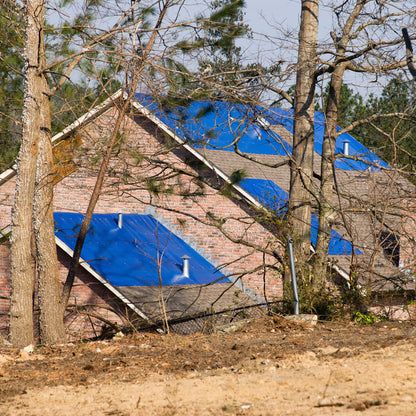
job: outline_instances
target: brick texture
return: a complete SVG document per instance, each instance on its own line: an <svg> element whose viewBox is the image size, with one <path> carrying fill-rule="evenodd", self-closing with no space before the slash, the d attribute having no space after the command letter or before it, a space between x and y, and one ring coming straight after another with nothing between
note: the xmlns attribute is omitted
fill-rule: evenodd
<svg viewBox="0 0 416 416"><path fill-rule="evenodd" d="M175 147L155 125L143 117L132 114L125 119L106 182L95 211L97 213L113 213L121 210L125 213L142 213L149 210L160 216L212 260L229 273L242 280L245 286L264 299L272 300L282 298L282 281L275 258L257 249L261 248L282 253L282 247L272 233L258 223L244 202L230 192L221 180L203 166L183 148ZM111 109L76 133L83 140L73 153L78 169L55 186L55 211L68 211L85 213L94 184L101 158L115 121L116 111ZM126 314L123 305L104 287L96 282L88 273L81 271L77 276L70 301L74 312L66 316L66 326L71 337L94 336L103 324L94 316L98 314L110 323L122 324ZM10 289L10 272L9 249L5 244L0 249L0 332L6 332ZM14 178L1 186L0 224L2 228L10 224L11 208L13 202ZM67 272L69 257L59 250L60 280L64 280Z"/></svg>

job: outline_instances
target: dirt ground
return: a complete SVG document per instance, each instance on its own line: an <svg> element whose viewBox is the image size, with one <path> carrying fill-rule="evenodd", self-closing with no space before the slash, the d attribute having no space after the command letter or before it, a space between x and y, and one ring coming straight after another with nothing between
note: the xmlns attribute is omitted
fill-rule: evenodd
<svg viewBox="0 0 416 416"><path fill-rule="evenodd" d="M63 415L117 415L121 416L174 415L350 415L362 413L366 415L413 415L416 411L416 324L409 322L380 322L365 327L346 323L320 323L312 328L301 326L279 317L267 317L250 322L235 332L187 336L140 333L106 341L88 342L51 347L41 347L30 353L6 346L0 346L0 415Z"/></svg>

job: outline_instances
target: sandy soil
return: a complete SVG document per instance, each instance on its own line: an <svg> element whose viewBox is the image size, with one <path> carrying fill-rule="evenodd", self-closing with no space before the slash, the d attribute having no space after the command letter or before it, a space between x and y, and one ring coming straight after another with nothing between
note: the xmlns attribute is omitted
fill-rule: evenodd
<svg viewBox="0 0 416 416"><path fill-rule="evenodd" d="M199 415L350 415L362 413L368 415L413 415L416 411L416 328L413 323L380 322L370 326L334 323L321 323L313 329L299 326L276 317L251 322L235 333L185 336L174 335L136 334L115 340L64 345L51 348L42 347L30 353L7 347L0 347L0 415L96 415Z"/></svg>

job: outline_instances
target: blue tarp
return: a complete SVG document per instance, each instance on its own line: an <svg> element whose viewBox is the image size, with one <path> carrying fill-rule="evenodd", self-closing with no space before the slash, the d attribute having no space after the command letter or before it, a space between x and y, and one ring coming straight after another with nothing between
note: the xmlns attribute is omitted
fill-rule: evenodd
<svg viewBox="0 0 416 416"><path fill-rule="evenodd" d="M271 180L244 178L238 184L252 195L267 208L281 216L285 214L287 207L287 203L289 198L288 194ZM352 244L335 231L331 229L331 236L329 248L329 255L351 255L353 249ZM312 213L311 224L311 243L315 246L316 244L319 221L315 214ZM355 248L355 254L362 254L362 252Z"/></svg>
<svg viewBox="0 0 416 416"><path fill-rule="evenodd" d="M252 108L243 105L214 101L193 101L185 106L169 106L153 101L152 97L144 94L136 94L137 100L154 114L179 136L197 148L205 147L220 150L234 151L235 144L241 152L287 156L292 152L292 148L276 134L261 127L259 123L255 121L257 116L261 115L261 111L257 108Z"/></svg>
<svg viewBox="0 0 416 416"><path fill-rule="evenodd" d="M236 144L240 151L248 153L286 156L292 153L292 147L279 136L264 126L261 120L265 120L271 124L279 124L286 128L289 132L293 133L293 110L274 108L266 109L260 106L254 106L250 107L246 105L215 101L193 101L185 105L168 105L162 102L156 103L151 96L143 94L136 94L137 100L167 125L183 139L188 141L195 147L200 148L205 146L219 150L233 151ZM377 166L388 168L388 165L349 134L345 133L337 137L335 149L335 154L342 155L344 140L349 142L350 156L356 156L364 161L342 158L338 158L335 163L335 167L344 170L357 170L362 171L368 169L377 170ZM324 114L315 111L315 132L314 151L321 155L325 124Z"/></svg>
<svg viewBox="0 0 416 416"><path fill-rule="evenodd" d="M390 166L373 153L348 133L344 133L338 136L335 145L335 155L342 155L344 143L346 140L349 144L349 156L357 156L360 160L354 160L346 158L338 158L335 163L336 168L344 170L354 170L363 171L367 169L374 170L378 170L377 166L387 168ZM324 135L325 123L325 119L323 114L319 112L315 112L315 140L314 145L315 151L321 155L322 153L322 146ZM337 131L341 131L341 128L337 126Z"/></svg>
<svg viewBox="0 0 416 416"><path fill-rule="evenodd" d="M175 235L150 215L123 214L123 224L121 230L118 226L118 214L94 214L91 223L84 245L81 256L86 261L100 274L115 286L139 286L205 284L219 281L224 282L228 281L223 274L186 243ZM58 212L54 214L56 236L73 250L83 217L82 214ZM185 278L182 273L182 262L181 257L185 255L190 256L190 278ZM159 282L159 271L161 275Z"/></svg>

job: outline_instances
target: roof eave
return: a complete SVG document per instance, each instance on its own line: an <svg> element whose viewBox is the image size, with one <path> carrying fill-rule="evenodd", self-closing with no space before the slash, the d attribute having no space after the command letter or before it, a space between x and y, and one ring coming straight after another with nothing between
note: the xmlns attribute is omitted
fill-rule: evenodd
<svg viewBox="0 0 416 416"><path fill-rule="evenodd" d="M135 313L143 319L149 322L154 323L151 319L132 302L127 298L114 286L106 279L94 269L90 266L88 262L80 258L79 265L86 271L102 284ZM57 246L59 247L67 254L72 258L74 252L69 246L65 244L62 240L55 236L55 241Z"/></svg>
<svg viewBox="0 0 416 416"><path fill-rule="evenodd" d="M102 103L80 117L62 131L53 136L51 140L53 144L58 142L64 139L72 133L73 131L82 126L91 120L97 117L113 105L122 95L123 91L120 89ZM1 186L17 174L17 164L15 163L11 167L0 174L0 186Z"/></svg>

